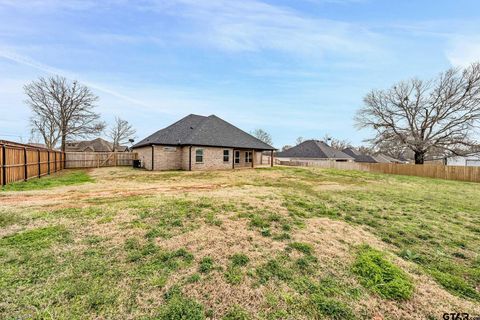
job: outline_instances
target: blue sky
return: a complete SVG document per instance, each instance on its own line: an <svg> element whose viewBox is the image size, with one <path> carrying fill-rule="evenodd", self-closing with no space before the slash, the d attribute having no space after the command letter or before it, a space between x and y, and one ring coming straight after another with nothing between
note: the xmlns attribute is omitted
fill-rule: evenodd
<svg viewBox="0 0 480 320"><path fill-rule="evenodd" d="M27 141L29 136L28 120L30 111L24 102L23 85L41 76L58 74L77 79L89 86L100 96L97 110L109 124L116 115L128 120L134 125L140 139L190 113L206 115L215 114L247 131L260 127L272 134L275 147L294 143L297 136L321 138L327 133L335 137L349 140L358 145L369 135L369 131L357 131L353 125L353 114L362 104L362 98L370 89L387 87L397 81L414 76L429 78L449 67L466 65L480 58L480 0L406 0L402 1L376 0L242 0L137 0L74 1L62 0L0 0L0 138Z"/></svg>

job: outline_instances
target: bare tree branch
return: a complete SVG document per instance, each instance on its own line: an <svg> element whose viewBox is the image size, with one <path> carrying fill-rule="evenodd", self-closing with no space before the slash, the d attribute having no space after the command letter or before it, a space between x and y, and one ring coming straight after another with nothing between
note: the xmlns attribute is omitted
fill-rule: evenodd
<svg viewBox="0 0 480 320"><path fill-rule="evenodd" d="M104 130L105 124L99 120L100 115L93 111L98 98L89 88L78 83L77 81L69 82L66 78L57 76L46 78L41 78L24 86L24 90L27 97L26 103L30 106L33 114L31 120L32 129L40 133L43 137L47 146L54 147L61 139L61 149L65 151L66 140L77 137L88 137L97 134Z"/></svg>
<svg viewBox="0 0 480 320"><path fill-rule="evenodd" d="M112 139L114 149L119 147L121 144L126 143L131 139L133 139L136 131L129 122L118 117L116 117L115 122L107 135Z"/></svg>
<svg viewBox="0 0 480 320"><path fill-rule="evenodd" d="M424 81L417 79L401 82L386 90L373 90L364 97L364 106L357 113L355 118L358 128L372 128L376 134L370 141L376 147L388 145L402 145L410 149L415 155L415 163L423 163L427 153L462 154L479 143L474 139L480 120L480 63L475 63L463 70L457 69L450 69L430 81Z"/></svg>

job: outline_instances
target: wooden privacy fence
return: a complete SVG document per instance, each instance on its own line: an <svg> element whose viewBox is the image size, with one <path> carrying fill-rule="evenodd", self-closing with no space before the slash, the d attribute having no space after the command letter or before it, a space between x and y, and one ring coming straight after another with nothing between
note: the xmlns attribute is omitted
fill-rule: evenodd
<svg viewBox="0 0 480 320"><path fill-rule="evenodd" d="M137 160L137 153L125 152L65 152L65 168L94 168L101 167L124 166L133 166L133 160Z"/></svg>
<svg viewBox="0 0 480 320"><path fill-rule="evenodd" d="M279 165L298 166L316 167L349 170L357 170L378 173L426 177L450 180L454 180L476 182L480 182L480 167L454 166L449 166L434 164L426 164L422 165L408 164L384 163L367 163L345 162L323 161L278 161Z"/></svg>
<svg viewBox="0 0 480 320"><path fill-rule="evenodd" d="M1 154L0 157L0 182L2 186L11 183L19 181L26 181L32 178L39 178L45 175L56 172L63 169L64 165L64 156L62 152L38 147L10 142L4 141L0 141Z"/></svg>

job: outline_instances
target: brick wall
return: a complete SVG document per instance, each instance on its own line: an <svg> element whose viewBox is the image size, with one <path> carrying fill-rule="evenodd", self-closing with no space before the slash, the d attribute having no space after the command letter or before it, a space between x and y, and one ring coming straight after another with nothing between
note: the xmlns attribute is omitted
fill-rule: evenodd
<svg viewBox="0 0 480 320"><path fill-rule="evenodd" d="M234 149L230 148L208 147L197 147L193 146L191 149L191 168L193 171L198 170L221 170L232 169L234 158ZM154 170L189 170L189 155L190 147L164 146L154 146ZM133 149L138 153L138 158L142 161L142 165L148 170L152 170L151 164L152 150L152 146ZM246 163L245 158L246 150L240 150L240 164L235 164L235 168L252 167L252 163ZM253 154L255 165L261 165L262 153L256 150ZM203 163L196 163L196 149L203 149ZM223 162L223 150L229 150L229 162Z"/></svg>
<svg viewBox="0 0 480 320"><path fill-rule="evenodd" d="M174 146L154 146L154 170L178 170L182 169L182 147Z"/></svg>
<svg viewBox="0 0 480 320"><path fill-rule="evenodd" d="M232 169L233 153L233 148L201 147L192 147L192 170L209 170L228 169ZM196 163L196 149L203 149L203 163ZM229 161L224 163L223 158L223 150L229 150L230 154ZM188 170L188 147L186 151L187 157L187 166L183 169Z"/></svg>
<svg viewBox="0 0 480 320"><path fill-rule="evenodd" d="M150 146L145 146L147 147L136 148L132 151L135 152L138 154L138 158L141 162L142 166L143 167L148 170L152 170L151 164L152 147Z"/></svg>

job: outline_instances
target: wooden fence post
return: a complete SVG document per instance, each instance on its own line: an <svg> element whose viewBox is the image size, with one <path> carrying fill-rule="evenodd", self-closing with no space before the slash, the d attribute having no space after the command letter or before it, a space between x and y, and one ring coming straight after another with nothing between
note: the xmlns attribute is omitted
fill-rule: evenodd
<svg viewBox="0 0 480 320"><path fill-rule="evenodd" d="M5 150L6 148L4 144L2 146L2 183L1 181L2 186L6 185L6 150Z"/></svg>
<svg viewBox="0 0 480 320"><path fill-rule="evenodd" d="M40 149L37 149L37 153L38 169L38 178L42 177L41 176L41 162Z"/></svg>
<svg viewBox="0 0 480 320"><path fill-rule="evenodd" d="M47 162L48 166L47 164L47 170L49 176L50 174L50 152L51 151L47 150Z"/></svg>
<svg viewBox="0 0 480 320"><path fill-rule="evenodd" d="M24 181L27 181L28 179L28 173L27 156L27 150L25 146L24 148Z"/></svg>

